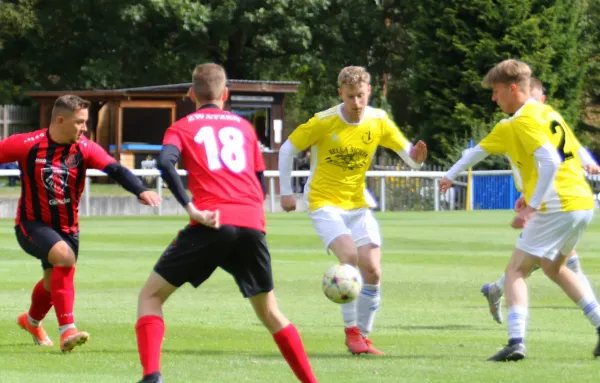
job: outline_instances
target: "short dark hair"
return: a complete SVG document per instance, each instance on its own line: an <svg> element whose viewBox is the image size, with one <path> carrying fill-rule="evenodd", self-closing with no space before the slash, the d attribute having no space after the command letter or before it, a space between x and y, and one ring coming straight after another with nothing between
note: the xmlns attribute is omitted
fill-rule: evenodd
<svg viewBox="0 0 600 383"><path fill-rule="evenodd" d="M52 121L59 115L64 113L68 113L72 114L78 110L84 109L88 109L90 106L90 102L80 97L75 95L69 95L69 94L58 97L55 102L52 111Z"/></svg>

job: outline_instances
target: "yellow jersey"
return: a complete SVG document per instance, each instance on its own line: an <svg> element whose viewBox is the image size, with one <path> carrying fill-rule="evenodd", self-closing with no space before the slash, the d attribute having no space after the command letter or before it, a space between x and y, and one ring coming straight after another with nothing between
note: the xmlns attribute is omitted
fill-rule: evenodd
<svg viewBox="0 0 600 383"><path fill-rule="evenodd" d="M498 123L492 130L479 144L481 148L490 153L506 155L510 162L516 187L524 193L526 202L532 197L538 179L538 175L534 153L541 146L549 143L556 148L562 161L552 185L542 200L540 211L545 212L571 211L593 209L594 203L591 189L585 178L582 166L577 155L581 145L560 114L551 107L533 100L529 100L511 117Z"/></svg>
<svg viewBox="0 0 600 383"><path fill-rule="evenodd" d="M288 138L297 150L301 151L311 147L311 174L306 184L305 191L311 211L326 206L334 206L347 210L369 207L364 194L366 173L371 164L374 154L379 144L397 152L406 148L410 143L384 110L369 107L365 109L362 120L357 123L350 123L345 120L342 113L342 104L327 110L317 113L307 122L297 127Z"/></svg>

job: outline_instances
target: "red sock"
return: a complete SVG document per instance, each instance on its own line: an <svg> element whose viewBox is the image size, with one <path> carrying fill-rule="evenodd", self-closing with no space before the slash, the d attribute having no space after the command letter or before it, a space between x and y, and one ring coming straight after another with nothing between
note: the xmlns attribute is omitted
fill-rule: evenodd
<svg viewBox="0 0 600 383"><path fill-rule="evenodd" d="M75 292L74 291L74 279L75 267L64 267L54 266L51 278L51 291L50 291L56 314L59 326L62 326L74 323L74 317L73 312Z"/></svg>
<svg viewBox="0 0 600 383"><path fill-rule="evenodd" d="M138 349L140 359L143 369L143 376L160 371L160 366L161 346L165 331L165 327L163 319L161 317L153 315L146 315L139 318L136 325L136 330Z"/></svg>
<svg viewBox="0 0 600 383"><path fill-rule="evenodd" d="M53 305L50 292L47 291L44 287L44 281L42 278L35 286L32 293L31 300L31 305L28 313L31 318L35 320L39 321L43 320L46 315L49 311Z"/></svg>
<svg viewBox="0 0 600 383"><path fill-rule="evenodd" d="M273 337L285 359L299 380L303 383L318 383L313 373L300 336L294 325L290 323L289 325L273 335Z"/></svg>

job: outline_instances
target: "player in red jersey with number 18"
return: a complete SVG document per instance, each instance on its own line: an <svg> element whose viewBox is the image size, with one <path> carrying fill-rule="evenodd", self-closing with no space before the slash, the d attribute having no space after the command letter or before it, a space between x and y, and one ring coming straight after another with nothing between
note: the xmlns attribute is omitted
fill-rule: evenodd
<svg viewBox="0 0 600 383"><path fill-rule="evenodd" d="M265 190L263 172L265 168L255 131L247 120L221 109L228 97L225 70L217 64L201 64L194 69L190 95L196 104L197 111L178 121L166 131L158 166L173 195L189 214L191 221L176 237L159 259L139 296L136 331L140 360L143 367L143 382L163 382L160 370L161 346L165 330L161 306L175 290L187 282L197 288L219 267L233 276L243 296L249 299L258 317L270 332L287 362L299 380L306 383L316 382L300 337L295 327L279 310L273 291L273 282L269 250L265 238L264 194ZM188 173L189 186L193 197L191 203L174 166L181 158Z"/></svg>

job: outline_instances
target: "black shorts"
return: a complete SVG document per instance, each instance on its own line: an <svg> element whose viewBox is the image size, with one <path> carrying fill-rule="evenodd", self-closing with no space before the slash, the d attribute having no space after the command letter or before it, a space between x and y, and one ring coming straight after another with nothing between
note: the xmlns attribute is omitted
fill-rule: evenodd
<svg viewBox="0 0 600 383"><path fill-rule="evenodd" d="M19 225L15 226L16 237L19 244L24 251L29 254L40 260L43 268L48 269L53 267L48 260L49 253L52 247L57 243L64 240L72 249L77 260L79 245L79 238L78 234L71 235L58 231L44 223L33 221L24 221Z"/></svg>
<svg viewBox="0 0 600 383"><path fill-rule="evenodd" d="M247 298L273 290L273 282L270 255L263 232L253 229L230 226L222 226L217 230L201 225L189 225L184 228L167 248L154 267L154 271L171 284L178 287L188 282L195 287L200 286L219 267L233 276L243 296Z"/></svg>

